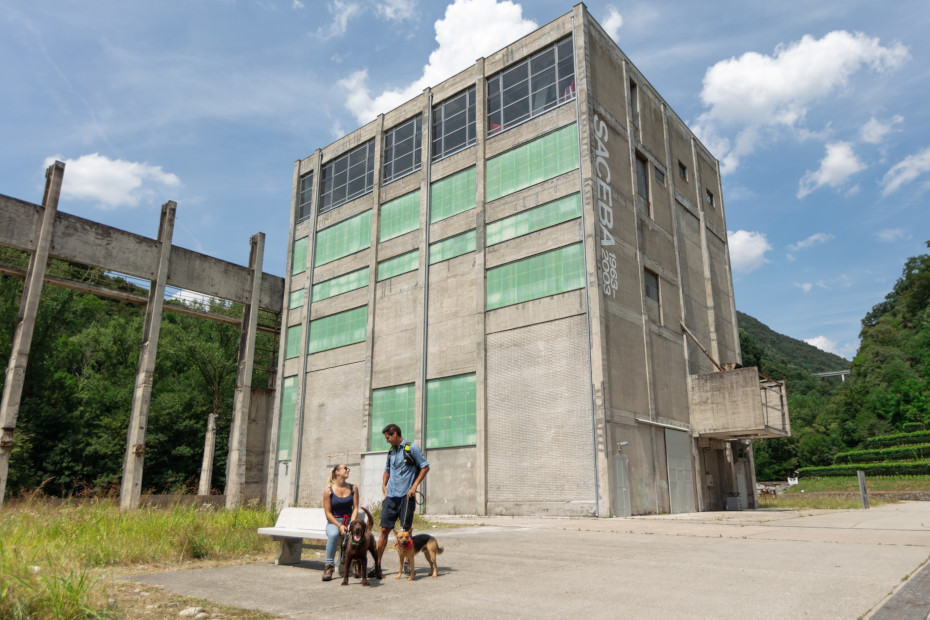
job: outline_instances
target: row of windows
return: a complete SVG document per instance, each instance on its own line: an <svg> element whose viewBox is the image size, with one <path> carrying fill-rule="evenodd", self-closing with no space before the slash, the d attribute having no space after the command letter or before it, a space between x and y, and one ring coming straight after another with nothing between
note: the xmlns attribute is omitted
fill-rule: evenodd
<svg viewBox="0 0 930 620"><path fill-rule="evenodd" d="M461 375L428 380L426 386L425 448L430 448L475 445L477 439L476 420L476 374ZM408 432L414 428L415 398L415 388L414 383L372 390L372 400L369 445L370 450L387 449L380 429L393 422ZM298 403L297 376L290 376L283 379L281 414L278 447L278 460L290 460L293 455L293 432Z"/></svg>
<svg viewBox="0 0 930 620"><path fill-rule="evenodd" d="M572 124L487 160L487 200L493 200L579 168L579 158L577 128ZM317 245L313 266L319 266L370 247L371 243L371 211L366 211L317 232ZM476 207L477 181L476 167L470 167L432 183L430 187L430 222L434 223ZM416 190L380 206L379 241L385 241L419 228L420 192ZM304 237L295 241L292 266L292 276L306 270L308 238Z"/></svg>
<svg viewBox="0 0 930 620"><path fill-rule="evenodd" d="M488 104L487 123L489 136L543 113L560 104L575 99L573 44L571 38L567 38L488 78L487 83ZM374 138L323 165L320 180L320 214L329 211L372 190L374 174ZM473 145L476 139L476 90L474 86L433 106L431 156L434 161ZM419 170L422 165L421 143L422 119L420 114L386 131L383 142L382 182L387 183ZM314 179L311 172L300 179L298 202L298 222L308 218L311 212Z"/></svg>

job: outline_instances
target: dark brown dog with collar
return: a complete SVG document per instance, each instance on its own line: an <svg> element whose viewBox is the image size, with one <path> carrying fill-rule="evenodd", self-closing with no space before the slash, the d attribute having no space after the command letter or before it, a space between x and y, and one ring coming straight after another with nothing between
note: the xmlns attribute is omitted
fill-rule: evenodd
<svg viewBox="0 0 930 620"><path fill-rule="evenodd" d="M367 557L370 552L378 572L377 579L383 578L377 563L376 545L372 530L373 517L369 511L363 507L367 517L367 524L359 519L352 520L349 524L347 533L348 541L344 553L344 577L341 585L348 585L349 576L353 561L357 561L361 569L362 586L369 586L367 575Z"/></svg>

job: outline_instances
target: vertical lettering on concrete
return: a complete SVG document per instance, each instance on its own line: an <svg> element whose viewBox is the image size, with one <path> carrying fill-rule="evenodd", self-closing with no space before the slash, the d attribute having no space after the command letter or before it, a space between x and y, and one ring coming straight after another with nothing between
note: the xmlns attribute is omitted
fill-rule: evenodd
<svg viewBox="0 0 930 620"><path fill-rule="evenodd" d="M607 124L595 114L593 120L596 147L594 151L596 178L596 192L599 222L601 231L599 256L600 264L601 287L605 295L610 298L615 298L619 286L616 254L612 248L616 243L612 230L614 225L613 194L610 184L611 176L609 165L610 154L607 148L609 137Z"/></svg>

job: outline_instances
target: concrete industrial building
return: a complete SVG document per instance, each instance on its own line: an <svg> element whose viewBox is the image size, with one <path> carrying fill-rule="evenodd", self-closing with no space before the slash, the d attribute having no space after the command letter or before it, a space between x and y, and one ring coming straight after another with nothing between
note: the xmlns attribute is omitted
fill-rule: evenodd
<svg viewBox="0 0 930 620"><path fill-rule="evenodd" d="M678 117L580 3L568 13L295 164L277 405L269 438L266 497L290 504L317 505L330 467L349 462L365 503L379 501L386 448L380 429L392 421L425 450L431 469L423 488L426 513L620 515L707 510L755 506L751 437L787 436L790 432L783 384L761 378L755 368L739 368L740 353L718 162Z"/></svg>

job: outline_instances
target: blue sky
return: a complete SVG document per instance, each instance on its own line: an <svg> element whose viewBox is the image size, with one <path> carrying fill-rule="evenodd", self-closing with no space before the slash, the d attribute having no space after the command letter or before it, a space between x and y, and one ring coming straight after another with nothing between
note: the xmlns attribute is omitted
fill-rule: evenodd
<svg viewBox="0 0 930 620"><path fill-rule="evenodd" d="M571 9L571 3L537 0L531 2L390 0L191 0L184 2L8 0L0 8L0 193L40 203L46 166L56 158L67 163L60 210L148 236L156 237L161 203L178 202L175 244L242 264L247 263L251 233L266 232L265 271L284 273L293 162L523 35ZM588 8L663 97L721 161L737 308L786 334L850 358L855 354L861 317L890 291L907 257L925 252L930 233L930 50L930 2L913 0L892 2L824 1L611 2L589 1Z"/></svg>

